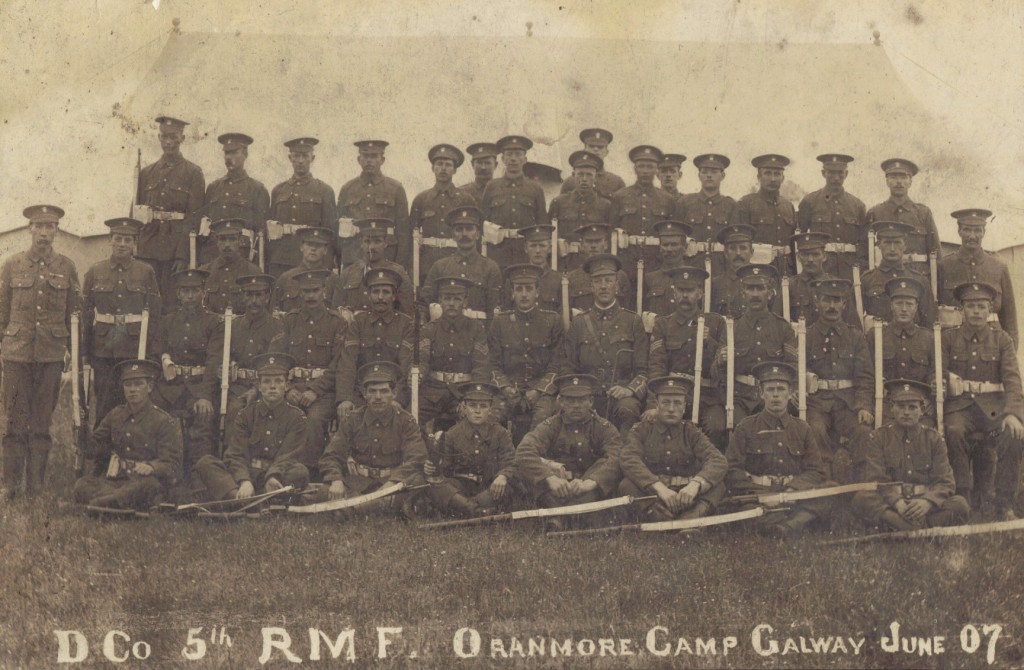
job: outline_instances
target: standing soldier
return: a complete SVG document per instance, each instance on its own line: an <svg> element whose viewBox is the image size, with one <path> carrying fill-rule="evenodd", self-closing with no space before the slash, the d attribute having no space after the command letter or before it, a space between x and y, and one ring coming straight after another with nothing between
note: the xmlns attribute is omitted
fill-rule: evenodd
<svg viewBox="0 0 1024 670"><path fill-rule="evenodd" d="M201 167L183 158L179 148L184 139L184 127L189 123L166 116L160 116L155 120L159 125L159 139L163 153L160 159L139 172L135 202L145 207L135 216L145 224L139 236L137 257L153 266L161 289L165 296L163 307L166 312L174 307L174 297L170 292L172 274L187 267L189 262L188 240L189 232L198 229L198 220L194 220L204 202L205 180Z"/></svg>
<svg viewBox="0 0 1024 670"><path fill-rule="evenodd" d="M639 497L653 492L660 501L645 503L642 512L651 521L666 521L675 518L697 518L711 513L724 495L727 462L724 456L701 431L687 419L688 401L692 399L692 380L673 376L650 379L648 391L656 397L657 406L655 418L637 423L625 436L620 459L623 479L619 486L619 494Z"/></svg>
<svg viewBox="0 0 1024 670"><path fill-rule="evenodd" d="M206 202L202 214L211 221L227 219L240 219L246 222L243 241L240 248L242 256L254 262L259 257L252 253L261 235L264 245L266 241L266 223L270 209L270 194L262 183L249 176L244 168L248 155L248 147L255 141L247 135L240 133L225 133L216 138L222 144L227 174L209 184L206 191ZM200 260L205 263L212 259L212 252Z"/></svg>
<svg viewBox="0 0 1024 670"><path fill-rule="evenodd" d="M611 227L604 223L583 224L575 233L579 241L581 264L568 273L570 307L573 315L591 309L594 303L589 274L581 266L591 257L610 253L610 237L613 233ZM630 279L621 268L617 274L618 282L616 299L624 306L632 306L635 301L635 296Z"/></svg>
<svg viewBox="0 0 1024 670"><path fill-rule="evenodd" d="M681 267L667 271L675 298L675 309L670 315L662 316L656 320L652 331L648 367L650 377L681 376L695 376L697 367L697 339L703 338L700 367L701 373L701 388L699 412L699 426L719 450L726 448L725 414L721 390L712 380L716 377L713 366L718 349L726 345L725 319L721 315L703 312L703 295L707 272L700 268ZM697 328L700 317L704 317L704 330L699 334Z"/></svg>
<svg viewBox="0 0 1024 670"><path fill-rule="evenodd" d="M538 304L543 309L559 312L561 308L562 288L562 273L551 268L550 264L552 252L551 247L552 234L555 229L552 225L542 225L521 229L520 234L523 238L528 264L539 269L540 273L537 284L538 292ZM513 301L512 292L512 285L506 280L503 286L505 304L511 307ZM518 266L508 266L506 273L510 268Z"/></svg>
<svg viewBox="0 0 1024 670"><path fill-rule="evenodd" d="M396 366L387 362L369 363L359 370L362 396L367 400L365 405L354 410L340 421L338 430L320 458L319 467L331 499L341 499L371 492L379 488L401 482L411 486L423 483L422 468L428 456L420 428L412 414L396 406L396 388L399 372ZM386 500L384 504L390 505L394 501Z"/></svg>
<svg viewBox="0 0 1024 670"><path fill-rule="evenodd" d="M70 345L71 314L79 308L79 283L77 271L71 260L52 249L59 222L64 213L61 208L49 205L27 207L22 214L29 220L30 249L7 258L0 271L0 360L3 364L2 384L6 425L3 441L3 482L8 498L13 497L24 476L26 494L32 495L41 491L51 444L50 427L52 414L57 402L65 355Z"/></svg>
<svg viewBox="0 0 1024 670"><path fill-rule="evenodd" d="M843 185L848 175L848 165L855 160L851 156L839 154L824 154L816 158L822 165L822 175L825 180L825 187L808 194L800 201L797 213L797 225L802 232L820 232L829 234L832 238L827 249L829 254L825 269L830 275L853 280L852 267L855 263L867 268L866 207L861 200L845 191Z"/></svg>
<svg viewBox="0 0 1024 670"><path fill-rule="evenodd" d="M682 164L686 161L686 156L682 154L666 153L658 165L657 175L662 189L671 195L679 202L684 195L678 190L677 185L681 175Z"/></svg>
<svg viewBox="0 0 1024 670"><path fill-rule="evenodd" d="M603 168L603 161L599 156L585 151L577 151L570 155L569 160L575 181L575 188L561 194L553 199L549 211L549 219L557 225L560 246L559 255L565 259L563 269L574 270L581 262L578 244L568 241L581 226L588 224L603 224L608 223L611 209L611 201L599 193L595 187L596 176Z"/></svg>
<svg viewBox="0 0 1024 670"><path fill-rule="evenodd" d="M240 219L229 219L214 222L211 226L211 235L215 237L219 255L201 268L208 273L206 284L206 308L222 316L229 305L236 315L244 311L239 288L236 281L239 277L261 273L260 267L244 258L241 251L242 231L246 229L247 223Z"/></svg>
<svg viewBox="0 0 1024 670"><path fill-rule="evenodd" d="M607 496L613 492L620 478L619 459L622 443L620 435L614 426L594 411L594 397L601 393L601 382L593 376L584 374L571 374L556 378L559 411L527 434L517 448L515 464L517 476L522 479L542 507L552 507L592 502ZM560 522L548 521L554 529L560 529Z"/></svg>
<svg viewBox="0 0 1024 670"><path fill-rule="evenodd" d="M225 424L228 434L233 427L235 418L239 410L253 403L257 397L259 376L255 363L257 357L270 350L272 341L283 329L282 321L272 315L269 302L275 279L271 275L257 274L238 278L236 284L241 293L244 310L232 321L230 350L231 372L228 402L226 410ZM222 372L218 369L218 378Z"/></svg>
<svg viewBox="0 0 1024 670"><path fill-rule="evenodd" d="M598 128L591 128L581 131L579 136L585 151L598 157L602 162L601 167L597 168L596 179L594 186L601 197L609 199L617 192L626 186L624 180L614 173L604 170L603 163L609 152L608 146L614 137L609 131ZM570 193L577 188L579 178L575 174L562 184L561 189L562 194Z"/></svg>
<svg viewBox="0 0 1024 670"><path fill-rule="evenodd" d="M512 310L496 316L489 333L488 347L490 358L490 367L494 382L503 397L497 409L502 422L525 413L530 416L529 428L534 428L555 411L553 381L556 373L561 366L564 354L564 330L560 315L538 305L539 289L542 271L535 265L513 265L506 270L507 282L512 288Z"/></svg>
<svg viewBox="0 0 1024 670"><path fill-rule="evenodd" d="M720 231L716 239L724 250L724 270L720 273L713 273L711 279L711 311L733 318L738 318L743 312L746 302L742 283L738 271L750 263L753 256L753 236L755 232L752 226L741 224L727 226Z"/></svg>
<svg viewBox="0 0 1024 670"><path fill-rule="evenodd" d="M606 389L607 397L602 399L604 413L624 434L640 417L645 383L647 378L648 356L648 338L639 316L634 312L622 308L617 301L617 274L622 267L618 257L610 255L598 255L587 260L583 267L590 277L594 301L592 309L577 316L572 322L566 337L566 368L569 373L594 375Z"/></svg>
<svg viewBox="0 0 1024 670"><path fill-rule="evenodd" d="M454 276L438 278L435 293L440 303L441 317L422 326L418 347L423 380L420 395L419 420L421 425L430 426L430 432L447 429L455 423L458 399L454 391L458 384L471 381L486 381L489 376L487 336L482 321L467 317L464 312L471 281L463 277Z"/></svg>
<svg viewBox="0 0 1024 670"><path fill-rule="evenodd" d="M826 480L826 471L813 429L807 423L788 414L790 398L797 384L797 372L790 365L780 362L764 362L751 370L756 379L758 392L763 402L763 410L741 421L732 435L726 455L729 469L725 480L730 494L734 496L789 491L799 491L835 485ZM759 529L767 533L787 537L801 534L809 524L817 519L826 520L832 505L829 497L798 502L786 513L768 513L759 520Z"/></svg>
<svg viewBox="0 0 1024 670"><path fill-rule="evenodd" d="M734 357L734 414L736 422L762 409L762 398L757 389L757 380L752 371L757 364L770 361L797 362L797 340L792 325L782 317L770 311L768 307L776 291L778 272L774 266L762 264L750 264L740 269L738 273L745 304L740 317L735 320L734 329L735 336L733 352ZM717 354L717 378L725 379L729 352L725 346L721 346Z"/></svg>
<svg viewBox="0 0 1024 670"><path fill-rule="evenodd" d="M836 278L825 270L828 246L831 242L831 235L823 232L800 232L791 237L791 241L801 265L801 271L790 278L788 282L790 313L784 316L794 323L802 317L809 324L814 322L818 317L817 305L812 283L819 280ZM864 327L856 309L856 300L851 295L848 299L843 319L849 324L858 328Z"/></svg>
<svg viewBox="0 0 1024 670"><path fill-rule="evenodd" d="M409 225L409 205L405 189L400 182L383 174L382 167L385 161L385 152L388 142L381 140L362 140L354 143L358 150L357 161L362 170L360 175L343 185L338 193L338 218L355 220L375 218L392 220L395 231L384 257L407 267L411 266L411 253L412 237ZM342 236L342 260L345 265L359 257L358 246L350 243Z"/></svg>
<svg viewBox="0 0 1024 670"><path fill-rule="evenodd" d="M908 264L904 262L907 237L913 232L909 225L893 221L877 221L870 226L875 235L882 257L875 268L865 273L862 278L864 312L884 321L891 320L891 311L885 287L889 279L908 278L929 286L928 276L921 274ZM929 326L935 322L936 316L935 300L930 290L921 297L918 307L919 324Z"/></svg>
<svg viewBox="0 0 1024 670"><path fill-rule="evenodd" d="M83 285L83 357L93 367L96 393L96 421L101 420L115 406L124 402L121 387L114 373L114 367L122 360L134 359L138 356L144 309L149 311L149 320L146 352L150 351L157 332L156 325L162 313L161 295L155 272L149 264L132 258L142 223L131 218L117 218L104 222L110 229L111 255L109 259L96 263L85 274Z"/></svg>
<svg viewBox="0 0 1024 670"><path fill-rule="evenodd" d="M954 493L954 480L942 434L933 428L921 425L920 421L932 390L928 384L906 379L888 379L885 385L895 420L874 432L868 444L865 480L877 482L901 482L900 486L885 486L876 491L861 491L852 500L852 509L867 522L880 526L885 530L906 531L929 527L957 525L967 521L970 509L966 499Z"/></svg>
<svg viewBox="0 0 1024 670"><path fill-rule="evenodd" d="M496 509L509 510L518 499L514 465L515 453L512 438L508 431L494 419L494 404L499 395L498 388L490 384L475 382L460 384L459 390L466 416L440 437L430 459L424 464L424 472L431 484L430 495L432 502L445 512L466 516L493 514Z"/></svg>
<svg viewBox="0 0 1024 670"><path fill-rule="evenodd" d="M308 467L314 468L326 444L329 426L335 415L335 375L331 365L343 348L346 329L345 320L325 305L325 278L332 273L327 270L312 270L296 275L303 301L302 307L286 314L283 320L283 330L272 342L270 350L290 354L296 363L290 372L291 386L286 394L286 400L304 410L307 417L309 444L302 463Z"/></svg>
<svg viewBox="0 0 1024 670"><path fill-rule="evenodd" d="M450 255L454 252L455 244L445 223L448 212L456 208L466 206L476 206L477 202L472 195L455 187L453 181L455 174L464 161L464 154L453 145L439 144L430 149L428 156L435 179L434 186L420 193L413 199L409 220L410 229L422 231L419 263L420 275L417 279L422 283L429 268L439 259Z"/></svg>
<svg viewBox="0 0 1024 670"><path fill-rule="evenodd" d="M675 294L673 290L672 279L674 275L670 271L683 267L688 238L691 233L689 226L679 221L661 221L654 225L654 230L659 240L658 253L660 264L647 275L644 282L644 305L637 310L643 315L650 313L659 316L669 316L675 309ZM648 316L644 316L646 326L648 326ZM653 327L653 319L650 319L649 325Z"/></svg>
<svg viewBox="0 0 1024 670"><path fill-rule="evenodd" d="M654 146L642 145L629 150L629 158L633 162L636 179L635 184L617 191L612 197L612 208L608 220L620 239L618 252L626 272L632 279L636 274L637 261L643 258L649 262L655 261L655 252L646 248L657 243L657 238L650 237L653 233L652 227L657 222L675 218L676 198L655 186L654 181L658 164L663 158L662 152Z"/></svg>
<svg viewBox="0 0 1024 670"><path fill-rule="evenodd" d="M348 327L342 351L335 362L335 396L339 420L363 402L358 395L357 371L367 364L382 361L388 361L399 366L400 373L396 389L400 396L405 389L411 367L414 343L414 324L410 317L397 311L396 299L403 280L399 273L390 269L378 269L367 272L363 280L371 299L371 310L357 312Z"/></svg>
<svg viewBox="0 0 1024 670"><path fill-rule="evenodd" d="M1019 342L1015 301L1011 279L1007 265L994 254L983 250L982 245L986 230L987 220L993 213L982 209L968 209L955 211L951 215L958 223L958 233L961 239L961 247L956 253L942 259L938 265L938 298L941 305L954 307L958 304L953 291L959 284L969 282L986 282L997 290L990 314L990 319L997 320L1001 328L1010 335L1015 344Z"/></svg>
<svg viewBox="0 0 1024 670"><path fill-rule="evenodd" d="M474 171L475 180L459 187L459 190L472 196L474 200L473 204L479 206L481 202L485 188L492 179L497 166L498 149L494 143L476 143L467 147L466 152L471 156L471 165Z"/></svg>
<svg viewBox="0 0 1024 670"><path fill-rule="evenodd" d="M514 263L525 263L525 255L516 237L520 228L548 224L546 202L543 189L537 181L526 178L523 172L527 159L527 152L533 145L532 141L523 136L507 136L500 139L497 143L505 169L503 176L492 180L487 186L480 201L480 205L485 223L483 233L484 242L496 246L487 252L502 268Z"/></svg>
<svg viewBox="0 0 1024 670"><path fill-rule="evenodd" d="M753 242L757 262L772 263L780 270L780 274L790 274L788 261L779 258L788 254L788 244L791 237L796 231L796 212L791 202L781 195L780 189L785 179L784 172L790 161L787 157L775 154L767 154L752 159L752 164L757 170L759 191L744 196L737 202L730 219L730 224L747 224L754 228Z"/></svg>
<svg viewBox="0 0 1024 670"><path fill-rule="evenodd" d="M321 227L330 230L333 236L338 231L333 188L311 175L311 167L316 158L314 148L319 143L319 139L306 137L291 140L283 143L289 150L288 156L293 168L293 174L291 178L274 187L271 193L270 220L268 224L268 239L267 272L276 278L300 262L299 241L295 234L301 229L307 227Z"/></svg>
<svg viewBox="0 0 1024 670"><path fill-rule="evenodd" d="M224 326L222 318L203 308L204 284L208 274L205 270L183 270L174 275L177 306L160 320L153 357L160 359L163 375L157 380L153 403L180 421L184 429L184 474L186 481L192 480L192 467L202 456L214 453L214 396L224 344Z"/></svg>
<svg viewBox="0 0 1024 670"><path fill-rule="evenodd" d="M715 242L720 231L728 225L735 203L733 198L721 194L720 187L725 177L725 170L730 165L730 161L726 156L718 154L704 154L693 158L693 165L697 167L701 189L695 193L683 195L677 205L676 218L690 226L693 239L698 245L702 245L706 248L693 255L691 264L704 266L704 253L710 253L709 246ZM723 265L721 254L713 254L713 260L712 271L717 273Z"/></svg>
<svg viewBox="0 0 1024 670"><path fill-rule="evenodd" d="M276 282L272 304L275 309L285 313L301 308L303 302L299 285L295 278L299 274L314 270L324 270L331 271L327 260L330 256L330 248L337 236L327 228L313 227L305 227L298 230L293 236L298 240L302 260L298 265L281 273ZM332 272L325 278L325 302L330 309L337 309L347 304L343 280ZM381 253L386 242L381 242Z"/></svg>
<svg viewBox="0 0 1024 670"><path fill-rule="evenodd" d="M446 221L457 244L456 253L440 260L429 269L426 281L422 288L422 301L429 304L439 300L435 290L441 277L459 277L468 281L469 292L466 301L466 316L483 321L491 318L500 303L500 294L502 283L500 269L495 261L481 255L477 248L484 224L482 211L475 207L461 207L448 213Z"/></svg>
<svg viewBox="0 0 1024 670"><path fill-rule="evenodd" d="M911 201L908 194L914 176L918 173L918 167L907 159L893 158L883 161L881 165L890 194L889 199L870 208L867 213L867 223L871 224L877 221L897 221L912 226L913 232L908 234L906 248L907 255L906 260L910 267L926 277L930 277L929 254L934 252L939 261L942 255L936 226L930 209L925 205Z"/></svg>
<svg viewBox="0 0 1024 670"><path fill-rule="evenodd" d="M340 283L341 291L339 303L342 307L342 315L349 321L352 313L359 311L369 311L373 308L370 292L363 280L373 270L387 269L398 273L402 280L397 293L397 310L411 316L415 307L412 284L409 272L400 264L389 260L385 257L389 242L394 235L394 225L390 219L364 219L353 222L358 231L361 257L348 265L342 270Z"/></svg>
<svg viewBox="0 0 1024 670"><path fill-rule="evenodd" d="M92 437L92 455L95 465L92 472L75 482L73 496L76 502L99 507L147 510L168 493L181 473L182 459L182 435L178 421L151 401L155 380L160 374L160 366L153 361L128 359L117 364L115 373L120 380L126 402L113 408L100 422Z"/></svg>
<svg viewBox="0 0 1024 670"><path fill-rule="evenodd" d="M873 365L863 333L842 320L851 286L848 280L836 278L814 282L819 318L807 328L807 369L810 378L807 401L807 420L821 448L831 447L823 455L826 461L832 464L832 477L845 483L860 480L866 456L866 444L874 419L872 408L874 381ZM841 456L837 464L838 443L844 436L848 441L846 447L852 466L852 473L847 471L847 466Z"/></svg>
<svg viewBox="0 0 1024 670"><path fill-rule="evenodd" d="M948 396L944 406L945 434L957 492L971 502L972 508L983 509L990 503L993 472L995 467L995 511L1000 520L1016 519L1014 508L1019 487L1021 451L1024 440L1024 398L1015 345L1007 332L989 327L988 316L998 294L996 288L981 281L958 285L953 294L960 301L964 315L964 325L943 331L941 340L942 357L948 376ZM978 440L975 432L983 433ZM977 498L972 500L972 489Z"/></svg>
<svg viewBox="0 0 1024 670"><path fill-rule="evenodd" d="M301 410L285 401L288 374L294 361L288 355L277 353L263 353L253 358L252 363L258 374L259 399L250 403L235 416L223 460L210 455L203 456L196 465L196 470L213 500L244 499L259 493L272 492L288 485L300 490L309 483L309 471L301 461L308 442L308 427Z"/></svg>

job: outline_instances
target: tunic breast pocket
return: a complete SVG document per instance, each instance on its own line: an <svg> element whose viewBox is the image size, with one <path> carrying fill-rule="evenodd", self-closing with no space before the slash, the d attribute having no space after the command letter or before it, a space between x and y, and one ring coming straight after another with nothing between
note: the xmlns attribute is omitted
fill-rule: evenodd
<svg viewBox="0 0 1024 670"><path fill-rule="evenodd" d="M382 214L391 214L395 206L396 201L393 196L383 196L379 195L374 198L374 204L378 212Z"/></svg>
<svg viewBox="0 0 1024 670"><path fill-rule="evenodd" d="M70 286L70 281L68 277L51 276L47 279L49 298L49 307L54 310L63 311L67 303L67 297Z"/></svg>
<svg viewBox="0 0 1024 670"><path fill-rule="evenodd" d="M185 211L188 207L189 197L189 193L188 189L180 185L175 185L167 188L161 197L163 207L169 209L176 211Z"/></svg>
<svg viewBox="0 0 1024 670"><path fill-rule="evenodd" d="M322 208L322 198L318 195L311 195L307 194L296 197L293 202L294 210L298 219L302 221L319 221Z"/></svg>
<svg viewBox="0 0 1024 670"><path fill-rule="evenodd" d="M507 206L509 200L508 196L504 195L500 195L492 197L490 204L491 209L499 210Z"/></svg>

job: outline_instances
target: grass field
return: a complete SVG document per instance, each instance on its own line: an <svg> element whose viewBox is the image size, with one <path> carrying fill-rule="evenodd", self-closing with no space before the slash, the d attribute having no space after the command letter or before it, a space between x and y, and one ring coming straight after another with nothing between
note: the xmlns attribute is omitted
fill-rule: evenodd
<svg viewBox="0 0 1024 670"><path fill-rule="evenodd" d="M985 667L990 643L996 667L1024 667L1022 537L1008 534L932 542L823 546L815 536L785 543L736 530L690 535L653 534L548 540L533 525L426 532L393 519L269 518L230 523L161 519L104 522L78 516L58 493L30 507L19 501L0 509L0 668L34 668L58 665L58 630L79 630L90 645L85 662L58 667L114 667L103 654L103 637L112 629L110 656L122 659L134 645L145 661L132 660L117 667L254 668L264 653L264 628L279 628L291 636L290 650L301 665L272 649L266 667L398 667L453 668L500 667L628 668ZM883 650L894 620L904 636L927 637L932 656ZM66 491L70 483L66 452L54 449L49 488ZM186 645L190 629L200 628L205 652L200 660L186 660L183 649L197 656L200 644ZM379 634L392 641L378 660ZM310 641L310 627L319 643L320 662ZM338 646L345 644L333 660L327 643ZM984 625L1002 626L997 639ZM763 632L758 646L751 637L756 629ZM223 629L232 644L220 644Z"/></svg>

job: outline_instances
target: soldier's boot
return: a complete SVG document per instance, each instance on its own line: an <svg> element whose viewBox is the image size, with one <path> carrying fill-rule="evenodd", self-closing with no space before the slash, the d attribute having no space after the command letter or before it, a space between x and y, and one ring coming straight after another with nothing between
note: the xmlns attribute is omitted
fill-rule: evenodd
<svg viewBox="0 0 1024 670"><path fill-rule="evenodd" d="M952 510L939 510L927 515L925 522L928 527L943 527L956 525L960 525L965 522L963 516Z"/></svg>
<svg viewBox="0 0 1024 670"><path fill-rule="evenodd" d="M917 527L911 524L895 511L888 509L881 514L880 520L882 525L885 530L900 531L908 531L917 529Z"/></svg>
<svg viewBox="0 0 1024 670"><path fill-rule="evenodd" d="M96 497L89 501L89 506L113 509L123 509L123 501L121 496L116 493Z"/></svg>
<svg viewBox="0 0 1024 670"><path fill-rule="evenodd" d="M785 521L783 521L775 526L775 534L780 537L790 538L802 535L807 526L817 518L816 515L809 511L799 509L792 512Z"/></svg>
<svg viewBox="0 0 1024 670"><path fill-rule="evenodd" d="M478 516L480 507L477 502L461 494L455 494L449 501L449 507L458 514L465 517Z"/></svg>
<svg viewBox="0 0 1024 670"><path fill-rule="evenodd" d="M707 515L710 510L711 506L707 501L701 500L697 500L691 508L681 513L677 518L682 519L696 519Z"/></svg>
<svg viewBox="0 0 1024 670"><path fill-rule="evenodd" d="M33 496L42 493L48 459L48 450L31 450L28 455L27 462L26 485L26 495Z"/></svg>
<svg viewBox="0 0 1024 670"><path fill-rule="evenodd" d="M1018 519L1014 509L1013 501L1003 496L996 496L994 506L994 517L996 521L1014 521Z"/></svg>

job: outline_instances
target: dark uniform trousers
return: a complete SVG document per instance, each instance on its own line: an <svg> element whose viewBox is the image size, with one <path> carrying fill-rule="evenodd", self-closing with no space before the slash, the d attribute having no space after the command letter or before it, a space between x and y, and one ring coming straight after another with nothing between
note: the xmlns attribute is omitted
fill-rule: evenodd
<svg viewBox="0 0 1024 670"><path fill-rule="evenodd" d="M50 434L51 417L57 401L64 356L69 344L70 314L78 306L79 284L74 264L66 257L54 252L42 257L31 250L12 256L0 270L0 331L2 338L3 393L6 422L3 444L3 466L4 484L12 494L25 473L26 491L32 493L42 488L51 441Z"/></svg>
<svg viewBox="0 0 1024 670"><path fill-rule="evenodd" d="M954 493L954 481L943 438L934 428L919 426L906 430L894 424L888 424L874 432L868 446L867 465L865 471L865 481L902 482L901 486L884 487L876 491L859 491L852 500L852 510L869 523L878 524L884 512L891 508L894 512L897 501L923 498L933 504L932 510L916 526L921 527L949 526L967 522L970 509L966 499Z"/></svg>

